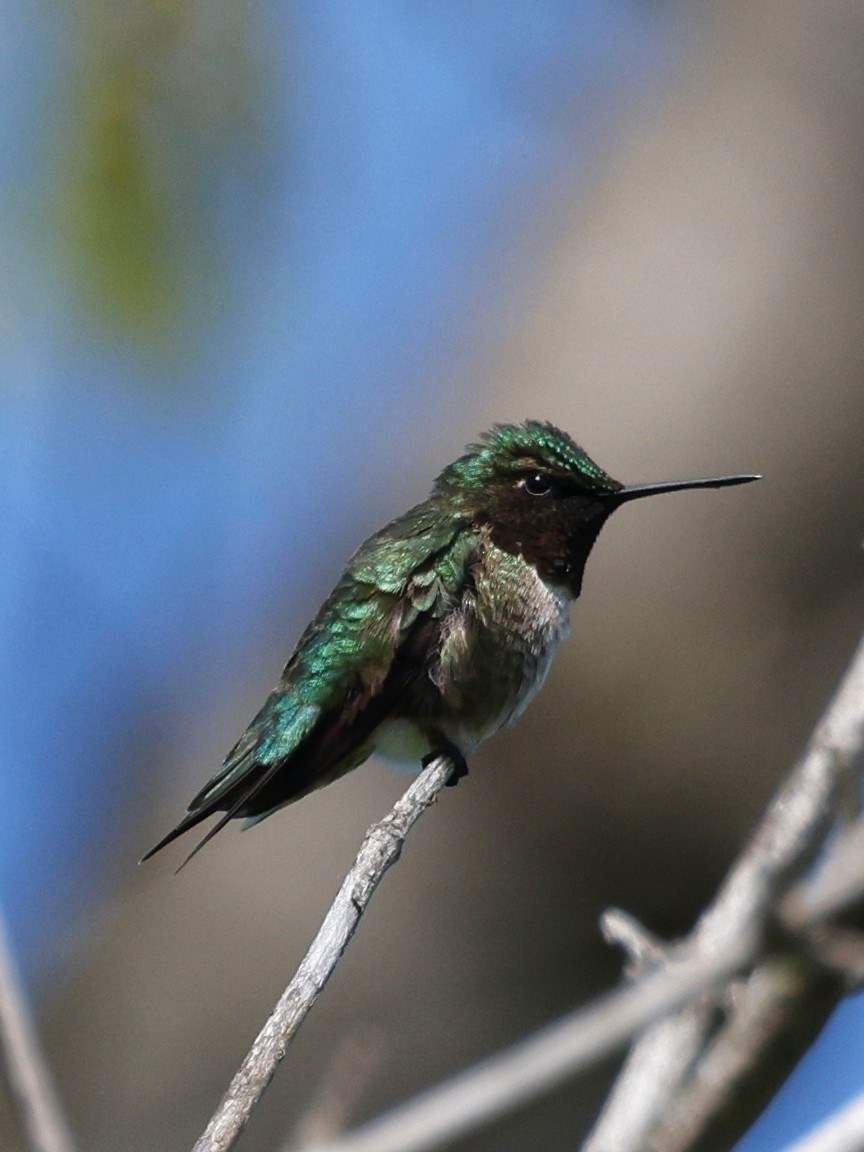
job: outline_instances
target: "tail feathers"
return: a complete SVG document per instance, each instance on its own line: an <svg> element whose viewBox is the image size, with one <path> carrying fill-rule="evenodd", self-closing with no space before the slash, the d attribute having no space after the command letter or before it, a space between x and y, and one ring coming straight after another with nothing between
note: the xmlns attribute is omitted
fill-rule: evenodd
<svg viewBox="0 0 864 1152"><path fill-rule="evenodd" d="M210 813L205 811L189 812L179 824L141 857L139 864L143 864L153 856L188 830L204 820Z"/></svg>
<svg viewBox="0 0 864 1152"><path fill-rule="evenodd" d="M229 807L215 824L193 848L184 859L176 870L178 872L232 819L245 807L272 778L282 766L282 762L278 760L259 773L255 773L253 768L247 768L245 775L254 777L244 781L248 787L237 789L236 798L231 799ZM200 808L190 810L180 823L143 856L139 863L143 863L184 833L219 810L218 801L203 804Z"/></svg>

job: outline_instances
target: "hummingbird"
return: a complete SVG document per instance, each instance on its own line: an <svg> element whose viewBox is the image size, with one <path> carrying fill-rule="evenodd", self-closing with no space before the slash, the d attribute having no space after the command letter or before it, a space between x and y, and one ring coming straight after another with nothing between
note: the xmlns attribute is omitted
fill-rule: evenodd
<svg viewBox="0 0 864 1152"><path fill-rule="evenodd" d="M213 814L223 814L183 861L183 865L231 819L243 818L248 826L351 771L375 752L386 759L424 764L444 753L452 759L451 785L467 773L466 757L486 738L517 719L542 685L559 644L570 633L569 604L579 596L588 555L608 517L625 503L662 493L745 484L760 478L752 474L627 486L607 475L570 436L549 423L529 420L520 425L498 424L439 474L428 499L399 516L360 545L347 564L344 574L302 635L274 690L209 782L193 798L183 819L145 855L144 860Z"/></svg>

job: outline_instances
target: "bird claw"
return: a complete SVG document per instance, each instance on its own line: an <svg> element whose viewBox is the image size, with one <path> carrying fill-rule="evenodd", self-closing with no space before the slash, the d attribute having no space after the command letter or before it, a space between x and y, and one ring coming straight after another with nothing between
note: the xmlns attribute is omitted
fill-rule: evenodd
<svg viewBox="0 0 864 1152"><path fill-rule="evenodd" d="M443 745L422 758L422 764L424 768L439 757L446 756L453 763L453 769L446 783L446 787L455 787L461 779L468 775L468 768L466 760L460 751L454 745Z"/></svg>

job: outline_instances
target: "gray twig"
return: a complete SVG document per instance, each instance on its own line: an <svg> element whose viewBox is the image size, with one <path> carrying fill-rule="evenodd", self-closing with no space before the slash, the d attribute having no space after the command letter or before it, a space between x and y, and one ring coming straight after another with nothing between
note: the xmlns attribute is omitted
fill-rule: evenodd
<svg viewBox="0 0 864 1152"><path fill-rule="evenodd" d="M387 869L398 859L405 837L415 822L434 801L454 771L454 764L450 756L440 755L425 768L387 816L369 829L353 866L343 883L304 959L245 1058L205 1131L194 1146L194 1152L226 1152L234 1146L259 1099L269 1084L291 1041L329 978L351 938L372 895Z"/></svg>
<svg viewBox="0 0 864 1152"><path fill-rule="evenodd" d="M780 914L792 931L815 926L849 905L860 894L862 871L864 867L864 817L845 830L813 874L784 897L780 905Z"/></svg>
<svg viewBox="0 0 864 1152"><path fill-rule="evenodd" d="M40 1050L36 1025L28 1006L20 977L13 959L4 921L0 914L0 1036L9 1082L17 1102L25 1135L33 1152L74 1152L74 1142L61 1108L53 1082Z"/></svg>
<svg viewBox="0 0 864 1152"><path fill-rule="evenodd" d="M757 1062L770 1060L770 1051L785 1027L789 1011L794 1009L804 990L805 984L799 965L792 959L778 958L758 964L746 981L737 982L728 995L732 1004L725 1021L716 1034L708 1040L698 1061L684 1080L675 1104L652 1135L652 1147L667 1152L684 1152L692 1147L715 1116L718 1090L739 1081ZM656 1090L652 1081L646 1078L644 1092Z"/></svg>
<svg viewBox="0 0 864 1152"><path fill-rule="evenodd" d="M601 916L600 921L601 932L606 942L619 948L623 951L627 959L626 973L634 978L649 969L667 961L671 957L668 945L646 929L634 916L623 910L615 907L607 909Z"/></svg>
<svg viewBox="0 0 864 1152"><path fill-rule="evenodd" d="M424 1093L382 1117L330 1143L311 1146L304 1152L421 1152L443 1145L464 1133L505 1115L614 1051L650 1023L713 987L721 985L751 958L756 942L743 936L720 954L675 962L580 1008L495 1056Z"/></svg>

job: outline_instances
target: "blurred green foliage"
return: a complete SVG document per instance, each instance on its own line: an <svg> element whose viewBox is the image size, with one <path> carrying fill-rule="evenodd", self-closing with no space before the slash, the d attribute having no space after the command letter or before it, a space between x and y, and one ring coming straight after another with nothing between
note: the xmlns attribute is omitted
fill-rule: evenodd
<svg viewBox="0 0 864 1152"><path fill-rule="evenodd" d="M249 162L261 137L265 69L252 3L199 2L195 0L131 0L119 6L110 0L77 0L72 45L72 98L68 126L60 151L60 229L75 295L105 335L160 350L172 347L197 313L225 291L226 279L216 218L220 184L249 176Z"/></svg>

